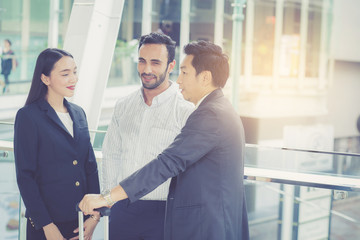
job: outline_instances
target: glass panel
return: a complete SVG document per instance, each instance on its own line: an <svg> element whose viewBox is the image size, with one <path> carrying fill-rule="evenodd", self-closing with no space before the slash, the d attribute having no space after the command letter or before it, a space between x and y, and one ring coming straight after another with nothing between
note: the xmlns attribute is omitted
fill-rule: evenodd
<svg viewBox="0 0 360 240"><path fill-rule="evenodd" d="M1 56L4 46L4 40L8 38L11 42L11 48L14 53L19 64L19 66L21 62L20 58L21 54L21 38L20 38L22 15L22 6L20 1L1 1L0 4L0 48ZM17 84L15 86L11 83L20 81L21 79L19 68L20 66L14 71L12 70L9 76L9 83L6 94L18 93L18 89L24 87ZM0 74L0 90L2 94L3 88L4 76Z"/></svg>
<svg viewBox="0 0 360 240"><path fill-rule="evenodd" d="M191 9L190 37L190 41L204 40L214 42L214 32L215 0L192 0L191 3Z"/></svg>
<svg viewBox="0 0 360 240"><path fill-rule="evenodd" d="M177 44L179 47L180 35L180 29L181 7L181 1L177 0L157 0L153 2L153 12L155 13L152 20L153 20L152 31L156 32L160 32L165 34L171 37Z"/></svg>
<svg viewBox="0 0 360 240"><path fill-rule="evenodd" d="M290 239L308 239L315 236L319 239L355 239L360 233L360 215L357 211L360 207L360 191L352 191L346 192L337 190L293 185L264 181L260 179L255 180L245 180L245 187L250 227L250 235L252 240L263 239L286 239L285 235L290 236ZM246 168L251 167L258 169L275 169L287 172L297 172L314 173L314 176L323 175L351 178L349 181L360 179L360 154L353 153L327 152L275 148L246 144L245 161ZM0 124L0 178L0 212L4 219L0 223L4 226L0 230L0 235L5 236L9 239L17 239L20 232L20 239L25 239L25 227L24 208L21 204L16 182L14 164L14 157L11 148L2 141L12 142L13 124ZM335 148L345 151L353 152L358 150L359 137L348 139L340 139L335 142ZM95 139L94 148L99 159L99 173L101 173L101 148L106 128L101 131L90 131ZM99 223L94 234L94 239L102 239L103 224ZM284 178L284 176L275 176L279 178ZM19 225L19 215L21 220Z"/></svg>
<svg viewBox="0 0 360 240"><path fill-rule="evenodd" d="M233 12L233 8L232 3L233 5L233 0L225 0L224 3L224 16L223 21L224 19L223 34L223 48L224 52L230 56L231 56L232 46L232 38L233 22L232 18ZM243 34L245 34L245 23L243 26ZM243 35L243 44L245 41L245 35ZM244 52L245 47L244 44L242 47ZM246 12L244 8L244 16ZM244 17L244 21L246 20L245 17ZM240 68L243 69L243 68L244 67Z"/></svg>
<svg viewBox="0 0 360 240"><path fill-rule="evenodd" d="M321 29L322 25L321 21L322 17L322 0L314 0L309 2L308 28L307 38L306 59L306 70L305 77L318 77L319 73L319 65L320 45Z"/></svg>
<svg viewBox="0 0 360 240"><path fill-rule="evenodd" d="M12 144L13 136L13 124L0 124L0 214L1 218L0 223L0 233L1 239L18 239L19 231L19 216L21 215L20 210L20 195L17 186L14 161L14 156L13 151L9 149L9 144L13 145ZM2 146L3 141L7 142L6 146Z"/></svg>
<svg viewBox="0 0 360 240"><path fill-rule="evenodd" d="M246 20L247 14L246 7L245 3L242 7L242 12L243 16L242 23L241 44L239 43L232 43L233 27L233 18L234 6L231 6L231 2L227 1L225 3L225 11L230 11L230 15L225 15L224 22L224 41L223 39L224 44L223 49L224 47L224 52L231 58L237 58L239 55L241 58L239 62L241 66L240 67L241 74L245 73L244 72L245 47L246 31ZM236 52L236 56L232 56L232 48L233 48L237 49L235 51L240 49L240 51Z"/></svg>
<svg viewBox="0 0 360 240"><path fill-rule="evenodd" d="M345 153L336 152L338 153L309 150L296 150L267 147L252 145L248 145L246 149L245 158L245 166L250 167L265 169L280 170L288 172L307 173L313 173L323 175L342 177L351 177L360 178L360 154L354 153Z"/></svg>
<svg viewBox="0 0 360 240"><path fill-rule="evenodd" d="M180 33L181 11L181 1L177 0L154 0L153 5L152 32L158 32L163 33L171 37L176 43L175 55L176 65L179 66L180 62L179 55L180 51L179 47L180 39ZM175 67L173 71L170 76L171 81L177 81L178 71L179 67Z"/></svg>
<svg viewBox="0 0 360 240"><path fill-rule="evenodd" d="M358 157L354 157L350 155L339 155L341 156L336 156L336 161L335 163L337 166L338 171L343 173L347 175L351 175L360 176L360 161ZM354 153L359 153L360 155L360 136L355 136L357 137L347 137L339 138L335 139L334 146L335 151Z"/></svg>
<svg viewBox="0 0 360 240"><path fill-rule="evenodd" d="M337 195L333 195L332 190L319 188L306 187L246 180L246 186L247 202L250 227L250 236L251 240L275 239L330 239L334 240L349 239L357 239L360 233L360 219L358 209L360 209L360 194L352 191L346 199L336 199Z"/></svg>
<svg viewBox="0 0 360 240"><path fill-rule="evenodd" d="M275 1L255 0L255 11L254 28L253 51L253 71L252 69L253 75L268 76L272 75L273 64L275 24L276 19L275 14Z"/></svg>
<svg viewBox="0 0 360 240"><path fill-rule="evenodd" d="M94 151L101 151L104 138L106 133L107 127L107 126L103 127L99 127L98 130L94 131L95 130L90 130L90 134L92 139L94 139L93 145Z"/></svg>
<svg viewBox="0 0 360 240"><path fill-rule="evenodd" d="M292 0L286 0L284 3L283 29L280 41L281 41L280 48L279 65L279 72L280 76L287 77L297 77L299 73L299 65L300 43L300 30L301 8L301 3L295 2Z"/></svg>
<svg viewBox="0 0 360 240"><path fill-rule="evenodd" d="M137 67L137 55L138 39L141 35L142 7L142 0L131 0L129 1L125 1L122 16L118 37L116 44L109 76L107 84L107 87L115 87L127 85L132 85L140 83L138 76Z"/></svg>
<svg viewBox="0 0 360 240"><path fill-rule="evenodd" d="M14 0L10 1L0 1L0 44L3 48L3 39L9 39L12 43L11 47L15 54L17 61L17 65L16 70L12 71L9 77L9 81L8 92L5 94L20 94L27 93L29 89L37 56L41 51L47 47L49 14L49 1L36 0L32 0L30 5L23 4L23 0ZM63 45L63 41L66 28L72 5L72 1L68 0L61 0L59 7L59 48ZM1 75L1 80L3 80L3 76Z"/></svg>

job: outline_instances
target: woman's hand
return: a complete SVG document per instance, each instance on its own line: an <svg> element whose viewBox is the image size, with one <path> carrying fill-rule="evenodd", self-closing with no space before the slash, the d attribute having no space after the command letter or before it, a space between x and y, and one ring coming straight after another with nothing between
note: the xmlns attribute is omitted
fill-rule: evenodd
<svg viewBox="0 0 360 240"><path fill-rule="evenodd" d="M43 227L44 232L47 240L66 240L62 235L60 231L54 223L51 223Z"/></svg>
<svg viewBox="0 0 360 240"><path fill-rule="evenodd" d="M92 238L93 233L97 224L100 220L100 214L98 213L95 214L91 216L93 217L89 217L84 223L84 240L91 240ZM79 239L79 236L77 236L72 238L69 240L74 240ZM78 233L79 232L79 228L78 228L74 230L74 233Z"/></svg>

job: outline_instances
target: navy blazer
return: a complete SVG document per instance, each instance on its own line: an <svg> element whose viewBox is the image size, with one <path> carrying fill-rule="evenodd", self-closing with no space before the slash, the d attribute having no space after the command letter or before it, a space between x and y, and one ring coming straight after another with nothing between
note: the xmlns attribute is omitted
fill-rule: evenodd
<svg viewBox="0 0 360 240"><path fill-rule="evenodd" d="M191 114L181 132L170 146L154 160L138 171L124 180L120 184L126 192L131 202L135 201L150 192L167 179L172 177L167 202L165 225L165 240L178 240L190 239L199 240L249 240L248 222L243 183L244 155L245 147L243 126L239 116L234 110L231 104L224 96L221 90L217 89L207 96L195 111Z"/></svg>
<svg viewBox="0 0 360 240"><path fill-rule="evenodd" d="M17 181L20 192L26 208L26 217L28 217L36 229L38 229L52 222L61 222L74 220L78 217L74 206L88 193L99 193L99 181L96 161L90 139L85 113L81 107L64 100L64 104L67 108L73 122L73 127L74 137L72 137L55 112L46 100L41 99L20 109L17 113L15 121L14 134L14 149Z"/></svg>

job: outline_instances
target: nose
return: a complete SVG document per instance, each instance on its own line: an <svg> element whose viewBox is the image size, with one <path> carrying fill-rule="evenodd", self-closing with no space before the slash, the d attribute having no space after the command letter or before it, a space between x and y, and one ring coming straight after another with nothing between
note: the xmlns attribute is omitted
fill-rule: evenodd
<svg viewBox="0 0 360 240"><path fill-rule="evenodd" d="M148 74L152 72L151 65L149 64L145 64L144 69L143 68L144 73Z"/></svg>
<svg viewBox="0 0 360 240"><path fill-rule="evenodd" d="M70 79L70 80L72 83L76 83L78 80L78 76L75 72Z"/></svg>
<svg viewBox="0 0 360 240"><path fill-rule="evenodd" d="M181 82L180 75L179 75L176 81L177 84L180 84Z"/></svg>

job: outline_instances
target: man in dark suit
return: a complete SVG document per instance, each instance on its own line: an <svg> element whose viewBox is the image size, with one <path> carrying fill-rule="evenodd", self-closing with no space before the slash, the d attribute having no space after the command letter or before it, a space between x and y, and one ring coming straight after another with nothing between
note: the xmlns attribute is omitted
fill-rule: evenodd
<svg viewBox="0 0 360 240"><path fill-rule="evenodd" d="M86 215L93 213L93 209L102 206L110 206L116 201L129 198L123 201L134 202L155 188L167 179L172 177L167 203L165 225L165 239L228 240L245 240L249 239L248 223L243 183L244 145L244 130L240 119L228 100L224 96L221 89L225 84L229 75L229 67L227 55L223 54L221 48L209 42L200 41L191 43L183 47L186 56L181 65L181 72L177 81L185 99L192 102L196 105L196 110L191 114L181 132L175 139L173 143L154 160L121 182L106 195L86 195L79 205Z"/></svg>

